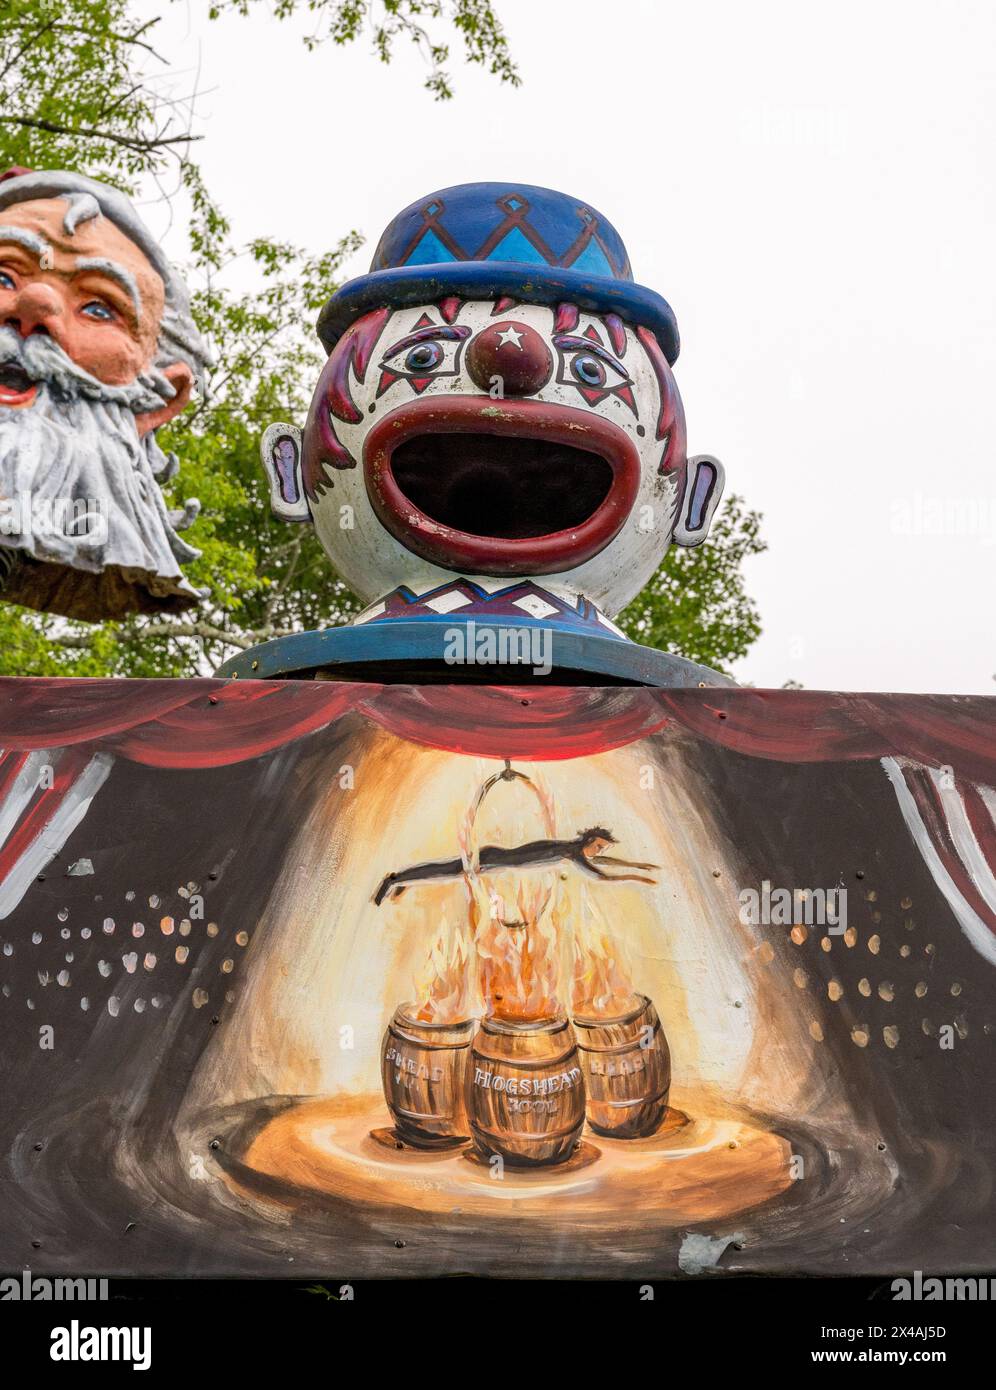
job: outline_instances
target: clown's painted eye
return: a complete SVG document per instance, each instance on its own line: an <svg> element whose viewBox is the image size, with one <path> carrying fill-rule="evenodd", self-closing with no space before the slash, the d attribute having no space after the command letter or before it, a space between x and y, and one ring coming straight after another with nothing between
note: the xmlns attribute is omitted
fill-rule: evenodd
<svg viewBox="0 0 996 1390"><path fill-rule="evenodd" d="M427 314L422 314L410 332L387 348L380 363L381 373L377 391L378 398L396 382L404 381L417 395L442 378L455 377L458 373L463 346L472 329L465 325L433 323Z"/></svg>
<svg viewBox="0 0 996 1390"><path fill-rule="evenodd" d="M570 369L575 378L586 386L597 389L605 386L607 378L605 367L598 358L590 354L583 353L576 355L570 365Z"/></svg>
<svg viewBox="0 0 996 1390"><path fill-rule="evenodd" d="M426 341L411 348L405 359L405 369L413 373L418 373L431 370L439 364L443 356L442 346L437 341Z"/></svg>
<svg viewBox="0 0 996 1390"><path fill-rule="evenodd" d="M582 335L568 333L554 334L553 342L559 353L558 382L576 389L590 407L598 407L610 397L616 398L636 416L638 412L633 389L633 381L623 364L598 336L589 331Z"/></svg>

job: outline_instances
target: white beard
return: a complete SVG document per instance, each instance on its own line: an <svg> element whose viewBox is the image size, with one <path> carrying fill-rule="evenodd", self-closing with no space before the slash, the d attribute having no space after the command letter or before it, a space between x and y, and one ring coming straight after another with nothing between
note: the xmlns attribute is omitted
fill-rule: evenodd
<svg viewBox="0 0 996 1390"><path fill-rule="evenodd" d="M139 437L134 413L163 404L160 374L120 387L106 387L71 363L50 338L13 343L10 329L0 329L0 362L18 361L39 384L34 404L22 408L0 407L0 546L38 562L80 572L79 591L88 595L75 605L71 575L59 578L60 598L51 611L67 612L67 595L73 616L120 616L126 611L187 607L197 596L180 574L179 562L197 558L200 553L180 539L170 521L156 477L168 477L169 463L151 434ZM118 612L106 612L93 581L83 581L82 575L101 575L114 570L113 581L104 596ZM33 601L18 597L17 565L3 596L13 601Z"/></svg>

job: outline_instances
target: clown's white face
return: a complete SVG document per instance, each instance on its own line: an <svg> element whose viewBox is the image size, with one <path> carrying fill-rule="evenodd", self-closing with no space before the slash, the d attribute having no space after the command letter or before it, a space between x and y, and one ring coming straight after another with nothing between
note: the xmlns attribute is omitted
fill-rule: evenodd
<svg viewBox="0 0 996 1390"><path fill-rule="evenodd" d="M556 309L508 301L462 301L455 298L413 308L373 311L353 325L334 348L317 387L295 470L288 467L293 430L277 425L267 432L264 451L276 512L291 519L313 519L320 541L344 579L368 602L404 583L419 592L459 574L471 579L537 578L552 592L584 595L612 616L648 581L672 538L691 545L704 538L722 483L720 466L709 460L687 469L683 412L674 379L653 336L610 315L588 314L567 303Z"/></svg>

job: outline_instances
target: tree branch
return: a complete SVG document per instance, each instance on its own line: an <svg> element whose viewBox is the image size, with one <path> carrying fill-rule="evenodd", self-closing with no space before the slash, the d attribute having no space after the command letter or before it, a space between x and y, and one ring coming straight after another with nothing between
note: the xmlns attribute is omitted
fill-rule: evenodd
<svg viewBox="0 0 996 1390"><path fill-rule="evenodd" d="M111 131L80 127L70 127L46 119L7 115L0 115L1 122L42 130L48 133L105 140L145 153L174 144L186 144L205 137L188 134L170 137L160 136L153 138L126 136Z"/></svg>
<svg viewBox="0 0 996 1390"><path fill-rule="evenodd" d="M5 77L12 69L20 58L37 42L48 32L54 31L56 27L55 22L51 21L31 34L20 47L16 49L0 71L0 78Z"/></svg>
<svg viewBox="0 0 996 1390"><path fill-rule="evenodd" d="M264 631L245 633L236 633L202 621L173 623L155 622L142 626L137 633L143 637L197 637L220 642L246 649L271 636L286 635L282 632ZM116 641L126 643L132 641L136 635L135 631L102 629L100 634L74 633L50 634L50 639L62 646L73 649L86 649L94 644L95 636L110 632Z"/></svg>

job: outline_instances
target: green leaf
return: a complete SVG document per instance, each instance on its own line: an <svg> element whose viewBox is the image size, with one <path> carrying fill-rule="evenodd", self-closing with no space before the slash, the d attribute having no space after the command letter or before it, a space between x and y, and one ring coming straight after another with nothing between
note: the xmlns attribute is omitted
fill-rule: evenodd
<svg viewBox="0 0 996 1390"><path fill-rule="evenodd" d="M636 641L678 654L728 674L729 664L744 655L762 632L757 605L746 593L742 566L746 559L767 549L760 535L761 514L746 509L742 498L734 494L725 500L714 517L709 537L701 546L690 548L672 546L651 581L624 611L618 621L625 632Z"/></svg>

